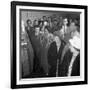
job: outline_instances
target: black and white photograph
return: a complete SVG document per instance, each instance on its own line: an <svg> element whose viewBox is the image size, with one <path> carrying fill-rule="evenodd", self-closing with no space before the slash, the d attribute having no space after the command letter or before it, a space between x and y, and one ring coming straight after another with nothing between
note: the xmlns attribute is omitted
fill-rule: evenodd
<svg viewBox="0 0 90 90"><path fill-rule="evenodd" d="M49 77L63 77L76 76L80 76L80 36L80 12L73 12L57 11L59 12L53 11L51 13L51 11L25 10L21 10L20 14L21 20L20 19L21 24L20 37L20 70L21 78L30 78Z"/></svg>
<svg viewBox="0 0 90 90"><path fill-rule="evenodd" d="M85 22L85 13L86 7L81 6L81 8L73 8L71 4L71 8L66 5L67 7L64 8L65 4L64 7L62 4L60 7L58 3L58 5L45 4L32 4L31 2L31 6L29 6L30 2L27 6L21 5L25 3L21 3L20 7L18 3L17 2L16 5L16 18L14 19L16 23L16 27L13 26L13 28L16 28L16 31L12 33L16 33L16 38L15 37L12 39L16 39L16 57L16 61L12 61L17 65L12 67L14 68L16 67L15 72L16 70L16 85L40 84L44 84L47 83L47 85L51 83L58 83L58 85L63 82L67 82L67 84L71 82L76 82L79 84L83 84L83 82L86 83L86 78L85 78L87 74L84 73L86 73L85 64L86 66L85 55L85 32L87 32L83 29L86 29ZM15 14L15 13L13 13L13 19ZM49 5L50 5L52 6L50 7Z"/></svg>

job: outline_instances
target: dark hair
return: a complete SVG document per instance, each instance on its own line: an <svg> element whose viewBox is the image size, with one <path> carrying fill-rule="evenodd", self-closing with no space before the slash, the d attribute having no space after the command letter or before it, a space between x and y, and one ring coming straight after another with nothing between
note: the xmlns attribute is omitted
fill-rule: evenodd
<svg viewBox="0 0 90 90"><path fill-rule="evenodd" d="M29 18L26 22L29 23L27 22L31 22L31 20Z"/></svg>
<svg viewBox="0 0 90 90"><path fill-rule="evenodd" d="M47 16L43 16L43 18L45 17Z"/></svg>
<svg viewBox="0 0 90 90"><path fill-rule="evenodd" d="M42 23L43 25L43 21L38 21L39 25Z"/></svg>
<svg viewBox="0 0 90 90"><path fill-rule="evenodd" d="M43 16L43 20L44 18L48 19L47 18L46 16Z"/></svg>
<svg viewBox="0 0 90 90"><path fill-rule="evenodd" d="M79 22L77 21L80 21L76 19L72 19L72 22L70 23L74 23L76 24L74 25L79 27ZM77 22L74 21L76 20Z"/></svg>
<svg viewBox="0 0 90 90"><path fill-rule="evenodd" d="M39 21L35 19L33 22L36 23L34 22Z"/></svg>

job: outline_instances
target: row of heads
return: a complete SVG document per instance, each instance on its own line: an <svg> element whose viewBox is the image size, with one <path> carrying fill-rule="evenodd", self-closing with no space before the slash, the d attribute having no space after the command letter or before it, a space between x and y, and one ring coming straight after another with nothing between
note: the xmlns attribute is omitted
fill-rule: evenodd
<svg viewBox="0 0 90 90"><path fill-rule="evenodd" d="M31 26L37 25L41 25L39 26L44 25L50 25L48 24L53 23L53 25L59 25L59 23L62 23L63 26L63 24L66 25L66 24L69 25L72 23L76 23L74 24L79 26L79 21L80 23L79 19L75 18L75 19L64 17L65 18L61 17L58 19L54 18L54 19L50 17L43 16L41 19L36 19L33 21L30 19L29 19L25 22L29 25L33 25Z"/></svg>

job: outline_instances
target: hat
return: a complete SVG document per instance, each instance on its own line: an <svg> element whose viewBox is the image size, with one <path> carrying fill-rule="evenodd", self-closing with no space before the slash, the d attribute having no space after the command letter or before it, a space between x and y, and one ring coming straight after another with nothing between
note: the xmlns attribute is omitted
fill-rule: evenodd
<svg viewBox="0 0 90 90"><path fill-rule="evenodd" d="M69 40L70 44L75 48L80 50L81 46L81 43L79 42L81 42L79 37L75 36L73 38Z"/></svg>

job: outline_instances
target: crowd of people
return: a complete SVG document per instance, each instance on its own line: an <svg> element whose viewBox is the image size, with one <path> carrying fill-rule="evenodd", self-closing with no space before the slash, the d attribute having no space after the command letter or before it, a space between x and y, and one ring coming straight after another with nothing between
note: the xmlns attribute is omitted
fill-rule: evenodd
<svg viewBox="0 0 90 90"><path fill-rule="evenodd" d="M80 20L77 18L72 18L64 17L54 15L47 17L48 16L44 16L39 19L37 19L32 22L31 18L30 20L29 18L26 22L27 25L26 26L24 21L21 21L21 47L20 51L21 57L20 55L21 67L21 77L32 77L30 78L37 77L56 77L73 76L79 76L80 74Z"/></svg>

